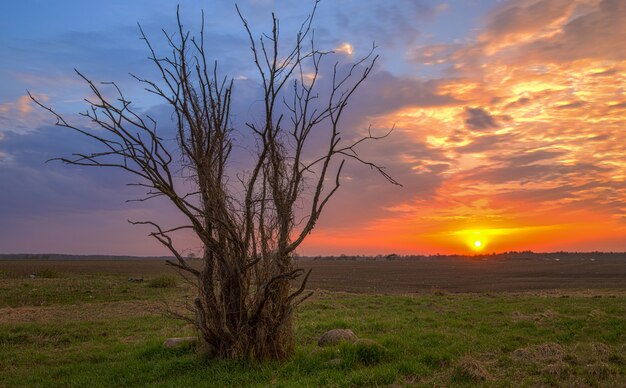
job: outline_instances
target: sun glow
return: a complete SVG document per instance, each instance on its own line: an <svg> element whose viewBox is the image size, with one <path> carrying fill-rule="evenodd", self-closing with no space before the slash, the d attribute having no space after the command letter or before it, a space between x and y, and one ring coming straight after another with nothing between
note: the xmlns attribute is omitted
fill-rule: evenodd
<svg viewBox="0 0 626 388"><path fill-rule="evenodd" d="M495 244L497 248L499 241L517 232L519 232L520 228L504 229L506 228L483 228L479 229L469 229L459 230L449 233L448 236L455 236L459 242L469 250L475 252L480 252L485 250L489 246Z"/></svg>
<svg viewBox="0 0 626 388"><path fill-rule="evenodd" d="M472 236L472 237L469 241L471 249L476 252L481 251L485 246L485 241L483 237L484 236L477 235L479 236Z"/></svg>

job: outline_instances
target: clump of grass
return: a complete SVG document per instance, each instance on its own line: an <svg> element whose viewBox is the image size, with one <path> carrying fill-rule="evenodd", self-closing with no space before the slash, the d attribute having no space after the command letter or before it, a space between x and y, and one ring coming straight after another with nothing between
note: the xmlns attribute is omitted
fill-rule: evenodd
<svg viewBox="0 0 626 388"><path fill-rule="evenodd" d="M532 322L541 323L546 320L552 320L558 317L558 313L549 309L535 314L524 314L518 311L514 311L512 314L513 321L525 321Z"/></svg>
<svg viewBox="0 0 626 388"><path fill-rule="evenodd" d="M515 350L512 355L516 359L525 363L553 363L563 361L565 354L563 347L559 344L555 343L543 343L545 344L533 345Z"/></svg>
<svg viewBox="0 0 626 388"><path fill-rule="evenodd" d="M574 352L577 356L575 361L580 364L592 364L596 362L611 363L619 365L624 363L621 356L622 352L614 352L610 346L601 342L591 342L589 343L579 343L574 346Z"/></svg>
<svg viewBox="0 0 626 388"><path fill-rule="evenodd" d="M330 367L338 367L341 369L349 369L360 366L374 366L390 360L390 353L384 346L372 340L364 339L360 339L353 343L343 342L336 346L324 348L317 347L309 354L310 358L307 364L318 364Z"/></svg>
<svg viewBox="0 0 626 388"><path fill-rule="evenodd" d="M61 277L61 273L55 270L48 268L46 268L39 271L36 274L36 276L42 278L49 278L49 279L53 278L57 278Z"/></svg>
<svg viewBox="0 0 626 388"><path fill-rule="evenodd" d="M352 346L356 360L364 365L375 365L380 363L387 357L388 353L387 349L383 346L374 341L365 339L360 339L355 342Z"/></svg>
<svg viewBox="0 0 626 388"><path fill-rule="evenodd" d="M173 288L177 287L178 283L178 277L171 275L161 275L150 280L147 285L152 288Z"/></svg>
<svg viewBox="0 0 626 388"><path fill-rule="evenodd" d="M606 379L614 373L614 369L608 364L604 362L593 362L595 363L588 364L585 368L589 374L595 378L600 379Z"/></svg>
<svg viewBox="0 0 626 388"><path fill-rule="evenodd" d="M546 365L542 370L543 373L553 376L557 378L562 379L571 375L572 373L572 367L568 364L559 360L558 362Z"/></svg>
<svg viewBox="0 0 626 388"><path fill-rule="evenodd" d="M10 272L8 270L0 269L0 278L11 278L15 276Z"/></svg>
<svg viewBox="0 0 626 388"><path fill-rule="evenodd" d="M483 381L492 380L493 378L482 363L474 358L469 356L464 356L458 363L454 371L454 376L455 380L473 382L479 382Z"/></svg>

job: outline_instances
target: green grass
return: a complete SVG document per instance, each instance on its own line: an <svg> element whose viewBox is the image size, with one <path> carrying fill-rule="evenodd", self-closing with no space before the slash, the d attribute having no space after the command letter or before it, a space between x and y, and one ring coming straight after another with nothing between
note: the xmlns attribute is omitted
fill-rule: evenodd
<svg viewBox="0 0 626 388"><path fill-rule="evenodd" d="M55 277L37 277L33 279L27 277L7 276L0 278L0 307L44 306L102 302L112 302L134 300L154 300L163 298L163 293L167 296L182 292L168 286L164 287L160 276L155 279L159 282L159 287L150 286L151 282L128 282L127 277L116 275L95 275L91 274L73 275L55 272ZM171 284L171 280L165 279L166 284ZM170 278L166 274L163 278Z"/></svg>
<svg viewBox="0 0 626 388"><path fill-rule="evenodd" d="M75 275L46 279L12 279L9 288L3 278L0 288L0 353L0 386L265 386L272 385L289 387L314 386L472 386L478 384L493 386L561 385L626 386L626 295L622 292L597 294L572 292L568 298L553 294L542 295L520 294L429 294L414 296L388 296L319 292L299 310L296 321L298 346L295 356L287 362L257 365L241 361L217 361L204 358L192 346L166 350L160 345L168 337L193 335L193 331L179 321L151 312L138 313L129 301L156 303L161 298L175 300L184 294L185 289L156 289L140 283L129 283L120 276ZM360 337L374 340L383 346L342 344L334 348L316 349L316 341L322 333L333 328L350 328ZM50 319L7 320L1 315L10 310L15 314L28 309L47 309ZM116 301L127 308L90 317L90 311L113 309L117 304L103 301ZM30 296L21 296L10 287L15 287ZM75 316L62 313L75 310L82 312Z"/></svg>
<svg viewBox="0 0 626 388"><path fill-rule="evenodd" d="M45 268L40 271L36 273L36 277L52 279L53 278L57 278L62 276L63 275L59 272L53 269L47 268Z"/></svg>
<svg viewBox="0 0 626 388"><path fill-rule="evenodd" d="M178 284L178 278L174 275L161 275L152 279L148 282L148 286L154 288L176 288Z"/></svg>

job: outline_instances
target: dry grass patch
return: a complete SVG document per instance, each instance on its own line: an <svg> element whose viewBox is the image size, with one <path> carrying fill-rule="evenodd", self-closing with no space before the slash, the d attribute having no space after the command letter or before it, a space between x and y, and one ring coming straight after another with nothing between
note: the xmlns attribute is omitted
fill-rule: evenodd
<svg viewBox="0 0 626 388"><path fill-rule="evenodd" d="M572 367L567 363L562 361L558 361L551 364L546 365L541 371L542 373L553 376L561 380L568 377L572 374Z"/></svg>
<svg viewBox="0 0 626 388"><path fill-rule="evenodd" d="M587 385L593 382L611 382L612 386L622 386L614 384L620 380L620 367L623 361L621 355L610 346L601 342L589 342L587 343L580 343L566 347L556 343L547 343L520 348L512 352L511 358L518 363L520 370L534 370L542 375L551 377L556 382L567 382L569 386Z"/></svg>
<svg viewBox="0 0 626 388"><path fill-rule="evenodd" d="M542 312L537 313L533 314L524 314L518 311L514 311L512 314L512 321L526 321L530 322L541 323L547 320L552 320L558 317L559 315L558 313L549 309Z"/></svg>
<svg viewBox="0 0 626 388"><path fill-rule="evenodd" d="M594 318L593 319L602 317L606 315L604 312L604 311L598 309L594 309L590 311L589 316L590 318Z"/></svg>
<svg viewBox="0 0 626 388"><path fill-rule="evenodd" d="M554 343L543 343L545 344L533 345L515 350L512 354L513 359L525 364L543 364L554 363L563 361L565 354L565 350L560 344Z"/></svg>
<svg viewBox="0 0 626 388"><path fill-rule="evenodd" d="M484 381L493 380L493 377L488 371L482 362L472 357L468 356L464 356L457 364L454 372L454 377L458 380L463 380L473 382L479 382Z"/></svg>
<svg viewBox="0 0 626 388"><path fill-rule="evenodd" d="M577 363L583 365L585 364L592 365L599 362L602 363L609 363L619 365L624 365L623 351L615 351L609 346L600 342L593 342L591 343L577 344L573 351L577 358L576 359Z"/></svg>
<svg viewBox="0 0 626 388"><path fill-rule="evenodd" d="M586 365L585 369L588 373L595 378L604 380L616 374L615 368L605 362L599 361Z"/></svg>

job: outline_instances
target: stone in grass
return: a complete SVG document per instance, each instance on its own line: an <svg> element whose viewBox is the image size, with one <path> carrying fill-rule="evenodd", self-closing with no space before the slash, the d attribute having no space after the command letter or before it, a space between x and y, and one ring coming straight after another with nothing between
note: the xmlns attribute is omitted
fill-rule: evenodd
<svg viewBox="0 0 626 388"><path fill-rule="evenodd" d="M166 348L173 348L186 345L191 343L195 343L199 340L198 339L197 337L177 337L173 338L169 338L162 344Z"/></svg>
<svg viewBox="0 0 626 388"><path fill-rule="evenodd" d="M337 345L343 341L352 343L359 339L358 338L351 329L333 329L328 331L321 336L318 341L318 345L321 347L332 346Z"/></svg>

